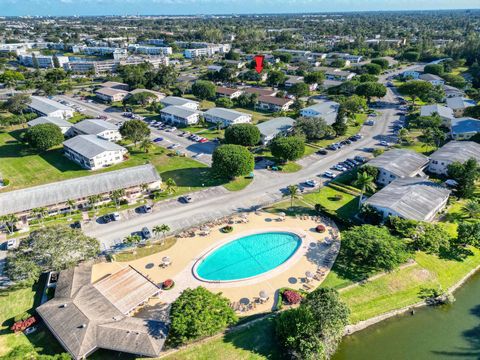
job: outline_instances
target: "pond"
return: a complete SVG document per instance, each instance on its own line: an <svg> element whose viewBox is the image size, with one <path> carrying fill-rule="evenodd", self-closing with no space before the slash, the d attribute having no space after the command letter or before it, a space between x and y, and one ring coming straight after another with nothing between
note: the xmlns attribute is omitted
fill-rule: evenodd
<svg viewBox="0 0 480 360"><path fill-rule="evenodd" d="M412 359L419 360L442 359L480 359L480 273L477 273L455 293L456 301L450 305L417 309L414 315L404 315L387 320L345 338L333 358L335 360L386 360L397 360Z"/></svg>

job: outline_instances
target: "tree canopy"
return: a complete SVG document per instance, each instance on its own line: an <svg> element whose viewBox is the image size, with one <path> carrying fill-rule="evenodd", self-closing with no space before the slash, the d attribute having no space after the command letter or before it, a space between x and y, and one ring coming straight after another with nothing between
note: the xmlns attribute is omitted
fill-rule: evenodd
<svg viewBox="0 0 480 360"><path fill-rule="evenodd" d="M367 100L369 103L372 97L378 97L378 98L382 97L386 95L386 87L382 84L374 82L366 82L358 85L356 89L356 94L360 96L364 96Z"/></svg>
<svg viewBox="0 0 480 360"><path fill-rule="evenodd" d="M181 294L172 304L170 314L170 319L171 323L168 340L172 345L177 346L193 340L213 335L221 331L230 325L234 324L237 320L234 310L229 305L229 300L219 294L212 293L203 287L198 287L195 289L186 289Z"/></svg>
<svg viewBox="0 0 480 360"><path fill-rule="evenodd" d="M306 296L298 308L285 311L280 313L276 319L276 334L280 343L289 353L294 354L296 358L307 360L326 359L330 359L336 351L337 347L343 336L344 329L347 324L350 311L346 305L342 302L337 291L330 288L318 288Z"/></svg>
<svg viewBox="0 0 480 360"><path fill-rule="evenodd" d="M56 125L48 123L43 124L39 124L31 127L26 131L25 136L25 140L33 147L41 151L45 151L51 148L60 144L64 141L64 136L60 128Z"/></svg>
<svg viewBox="0 0 480 360"><path fill-rule="evenodd" d="M480 175L480 170L479 166L477 162L473 157L465 162L461 163L457 161L452 163L448 165L447 170L449 177L455 180L459 184L456 188L456 194L462 197L466 198L470 198L474 195L475 189L475 182L479 179Z"/></svg>
<svg viewBox="0 0 480 360"><path fill-rule="evenodd" d="M296 120L294 127L295 134L301 135L305 136L308 141L313 141L322 139L326 137L334 135L333 129L327 124L323 118L317 117L301 117Z"/></svg>
<svg viewBox="0 0 480 360"><path fill-rule="evenodd" d="M214 150L212 158L212 169L217 176L226 179L231 179L240 176L248 175L254 168L254 156L248 149L240 145L230 144L225 145L221 145Z"/></svg>
<svg viewBox="0 0 480 360"><path fill-rule="evenodd" d="M225 131L225 143L229 144L233 144L245 146L253 146L259 143L260 139L260 131L255 125L246 123L244 124L235 124L229 127Z"/></svg>
<svg viewBox="0 0 480 360"><path fill-rule="evenodd" d="M216 88L213 82L204 80L197 80L192 86L192 93L198 98L203 100L207 99L211 99L215 98L216 90Z"/></svg>
<svg viewBox="0 0 480 360"><path fill-rule="evenodd" d="M49 226L32 232L27 239L21 241L19 247L8 255L6 269L9 277L15 281L37 279L41 272L53 270L58 271L74 266L80 261L91 259L97 256L100 250L99 243L97 239L85 235L82 231L70 228L68 225L57 225L55 226Z"/></svg>
<svg viewBox="0 0 480 360"><path fill-rule="evenodd" d="M381 226L363 225L354 227L342 233L341 257L347 262L351 268L355 268L355 271L360 272L366 275L380 270L391 271L407 259L406 244L396 237L391 234L388 228Z"/></svg>
<svg viewBox="0 0 480 360"><path fill-rule="evenodd" d="M143 121L134 119L135 120L129 120L124 122L119 129L120 132L123 137L132 141L136 146L138 142L142 141L145 138L149 136L151 132L147 124Z"/></svg>
<svg viewBox="0 0 480 360"><path fill-rule="evenodd" d="M284 161L291 161L296 160L302 157L305 151L305 144L303 139L297 136L289 136L285 137L281 136L276 138L271 141L270 146L271 152L273 156Z"/></svg>

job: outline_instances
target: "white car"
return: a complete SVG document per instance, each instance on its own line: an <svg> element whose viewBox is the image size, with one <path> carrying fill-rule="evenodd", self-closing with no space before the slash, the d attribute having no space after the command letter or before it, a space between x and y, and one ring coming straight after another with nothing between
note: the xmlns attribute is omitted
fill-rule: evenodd
<svg viewBox="0 0 480 360"><path fill-rule="evenodd" d="M329 171L325 171L327 172L324 172L323 176L324 176L328 178L334 179L336 176L335 174Z"/></svg>
<svg viewBox="0 0 480 360"><path fill-rule="evenodd" d="M119 221L120 219L120 214L118 212L114 212L113 214L112 212L112 217L114 221Z"/></svg>
<svg viewBox="0 0 480 360"><path fill-rule="evenodd" d="M384 146L388 147L389 145L387 141L380 141L380 143L378 143L382 146Z"/></svg>
<svg viewBox="0 0 480 360"><path fill-rule="evenodd" d="M333 168L338 171L342 171L341 172L348 170L346 168L339 164L336 164Z"/></svg>
<svg viewBox="0 0 480 360"><path fill-rule="evenodd" d="M6 244L7 250L9 250L14 249L16 247L17 243L16 239L11 239L7 241L7 246Z"/></svg>
<svg viewBox="0 0 480 360"><path fill-rule="evenodd" d="M318 182L317 184L317 181L309 179L309 180L306 181L305 184L310 187L314 187L317 186Z"/></svg>

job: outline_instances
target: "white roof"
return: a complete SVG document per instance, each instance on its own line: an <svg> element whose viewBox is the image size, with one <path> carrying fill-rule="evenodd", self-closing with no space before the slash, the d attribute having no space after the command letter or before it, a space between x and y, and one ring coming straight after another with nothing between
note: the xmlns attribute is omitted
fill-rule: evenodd
<svg viewBox="0 0 480 360"><path fill-rule="evenodd" d="M55 117L46 116L42 116L32 120L27 123L29 126L33 126L41 124L52 124L56 125L61 128L63 127L67 127L69 128L73 126L73 124L61 118Z"/></svg>
<svg viewBox="0 0 480 360"><path fill-rule="evenodd" d="M210 115L213 116L230 121L234 121L239 118L243 116L247 116L251 118L251 115L249 114L233 110L224 108L212 108L203 113L206 115Z"/></svg>
<svg viewBox="0 0 480 360"><path fill-rule="evenodd" d="M127 151L124 147L109 141L101 139L95 135L79 135L63 142L64 147L66 147L87 158L90 159L104 152L109 151Z"/></svg>
<svg viewBox="0 0 480 360"><path fill-rule="evenodd" d="M60 103L44 97L35 96L31 96L31 102L27 105L31 108L39 112L47 115L54 112L59 110L64 111L73 111L73 109L67 106Z"/></svg>
<svg viewBox="0 0 480 360"><path fill-rule="evenodd" d="M86 119L75 124L74 127L83 133L93 135L97 135L106 130L118 130L117 126L106 121L101 119Z"/></svg>
<svg viewBox="0 0 480 360"><path fill-rule="evenodd" d="M436 113L441 117L446 118L452 119L454 118L454 114L452 109L448 107L438 104L434 104L432 105L426 105L421 107L420 115L423 116L430 116Z"/></svg>

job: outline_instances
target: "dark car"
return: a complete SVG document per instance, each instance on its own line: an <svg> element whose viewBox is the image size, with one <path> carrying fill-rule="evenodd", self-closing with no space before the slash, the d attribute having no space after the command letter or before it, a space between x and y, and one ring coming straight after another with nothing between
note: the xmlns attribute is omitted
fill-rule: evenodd
<svg viewBox="0 0 480 360"><path fill-rule="evenodd" d="M107 214L103 216L102 215L102 219L103 223L111 223L109 222L113 221L113 216L112 218L111 214Z"/></svg>
<svg viewBox="0 0 480 360"><path fill-rule="evenodd" d="M150 213L152 211L152 207L149 205L143 205L139 207L138 210L143 213Z"/></svg>
<svg viewBox="0 0 480 360"><path fill-rule="evenodd" d="M143 227L141 231L141 234L144 239L147 240L152 236L150 231L147 227Z"/></svg>
<svg viewBox="0 0 480 360"><path fill-rule="evenodd" d="M81 229L82 225L81 227L81 223L80 221L76 221L70 225L72 227L70 228L77 229Z"/></svg>
<svg viewBox="0 0 480 360"><path fill-rule="evenodd" d="M319 149L317 152L317 154L322 155L327 155L328 153L329 152L325 149Z"/></svg>
<svg viewBox="0 0 480 360"><path fill-rule="evenodd" d="M259 162L260 162L264 160L264 157L260 156L256 156L254 159L256 163Z"/></svg>

